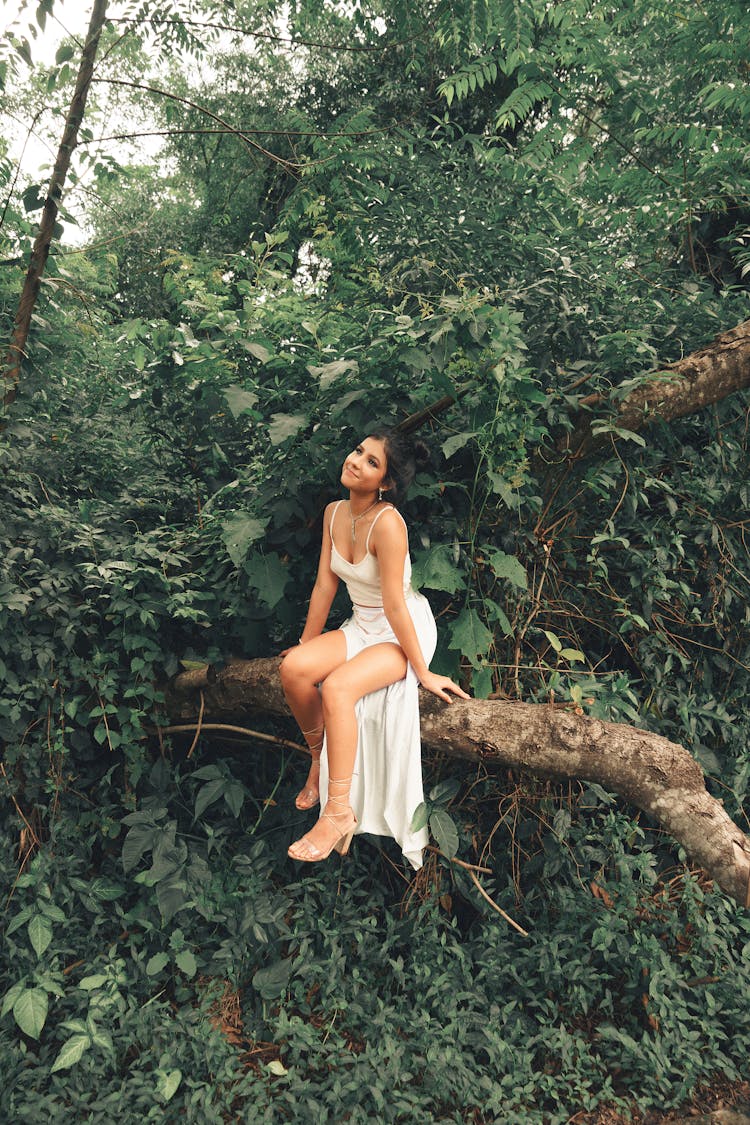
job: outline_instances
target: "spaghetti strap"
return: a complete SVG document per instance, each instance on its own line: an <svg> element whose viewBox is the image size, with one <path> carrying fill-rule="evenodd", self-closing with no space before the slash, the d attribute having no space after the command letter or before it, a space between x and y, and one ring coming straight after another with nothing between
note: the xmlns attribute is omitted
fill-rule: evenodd
<svg viewBox="0 0 750 1125"><path fill-rule="evenodd" d="M371 534L374 527L381 515L390 510L395 511L400 515L397 511L394 506L391 505L380 510L375 516L371 522L365 544L365 556L369 551L369 543ZM403 517L401 517L403 522Z"/></svg>
<svg viewBox="0 0 750 1125"><path fill-rule="evenodd" d="M335 546L333 536L333 525L335 518L337 512L340 505L343 501L339 500L336 504L334 508L329 526L329 531L332 545Z"/></svg>

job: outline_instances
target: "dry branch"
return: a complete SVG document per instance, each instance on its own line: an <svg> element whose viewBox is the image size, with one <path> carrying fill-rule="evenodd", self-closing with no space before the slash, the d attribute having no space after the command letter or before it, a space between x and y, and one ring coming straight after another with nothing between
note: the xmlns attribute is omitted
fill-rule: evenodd
<svg viewBox="0 0 750 1125"><path fill-rule="evenodd" d="M707 793L701 768L683 747L653 733L628 726L609 723L543 705L476 700L447 705L423 691L421 701L423 747L455 757L482 762L489 767L507 767L542 778L573 779L598 783L648 814L682 846L692 861L701 866L718 885L742 906L750 906L750 839L731 821L721 802ZM278 658L232 662L219 672L215 683L204 690L206 715L214 719L241 720L259 711L279 715L288 715L278 676ZM183 694L180 675L166 695L171 718L185 720L195 717L198 702Z"/></svg>

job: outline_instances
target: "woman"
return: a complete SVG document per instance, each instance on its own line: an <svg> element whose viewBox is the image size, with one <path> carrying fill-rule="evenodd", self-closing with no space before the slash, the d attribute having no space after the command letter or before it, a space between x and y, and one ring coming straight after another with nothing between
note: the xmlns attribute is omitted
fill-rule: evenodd
<svg viewBox="0 0 750 1125"><path fill-rule="evenodd" d="M427 833L413 834L410 826L414 811L423 798L418 708L418 683L450 704L451 695L469 698L450 678L431 673L428 666L436 645L436 627L427 599L410 588L411 569L406 526L394 505L401 501L415 473L415 455L427 455L423 445L412 453L400 432L386 429L373 432L346 457L340 479L350 499L329 504L325 511L319 567L299 645L287 651L280 670L286 699L304 735L313 758L306 783L296 800L298 809L311 809L324 794L322 815L312 829L288 849L291 858L310 863L327 858L334 849L345 855L355 830L394 836L415 868L419 867ZM338 630L322 633L341 577L345 581L353 604L353 617Z"/></svg>

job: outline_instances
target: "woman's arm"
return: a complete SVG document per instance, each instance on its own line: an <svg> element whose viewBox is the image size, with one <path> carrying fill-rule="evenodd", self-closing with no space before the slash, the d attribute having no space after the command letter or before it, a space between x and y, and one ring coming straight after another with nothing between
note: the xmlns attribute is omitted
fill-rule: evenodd
<svg viewBox="0 0 750 1125"><path fill-rule="evenodd" d="M316 580L311 594L305 626L300 637L300 644L319 636L323 631L340 581L331 569L331 545L330 524L334 503L327 505L324 516L320 558Z"/></svg>
<svg viewBox="0 0 750 1125"><path fill-rule="evenodd" d="M447 702L452 702L448 691L463 698L470 697L449 678L430 672L422 651L404 596L403 588L404 566L408 546L405 526L397 513L385 513L378 521L373 534L373 544L379 565L384 611L398 641L422 686Z"/></svg>

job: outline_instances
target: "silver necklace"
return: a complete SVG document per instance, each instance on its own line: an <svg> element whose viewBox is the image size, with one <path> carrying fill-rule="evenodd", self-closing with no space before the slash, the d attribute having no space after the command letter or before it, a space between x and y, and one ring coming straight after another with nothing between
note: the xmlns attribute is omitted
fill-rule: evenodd
<svg viewBox="0 0 750 1125"><path fill-rule="evenodd" d="M356 543L356 523L376 505L380 502L377 498L365 509L358 515L356 517L351 514L351 501L350 504L350 511L351 529L352 543Z"/></svg>

